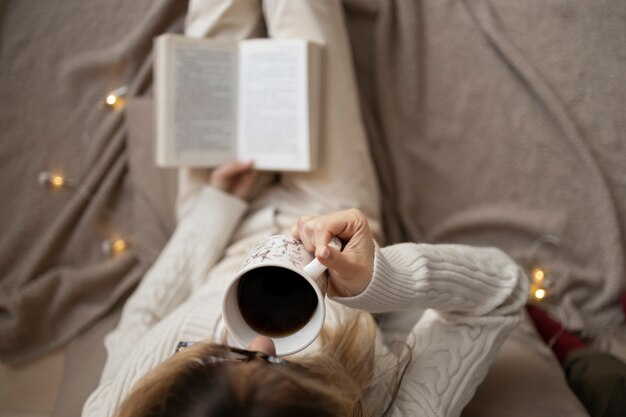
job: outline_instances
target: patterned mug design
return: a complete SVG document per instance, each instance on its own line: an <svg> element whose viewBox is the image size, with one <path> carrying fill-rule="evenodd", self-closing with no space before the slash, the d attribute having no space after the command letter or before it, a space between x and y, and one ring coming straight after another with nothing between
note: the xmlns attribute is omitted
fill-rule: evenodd
<svg viewBox="0 0 626 417"><path fill-rule="evenodd" d="M240 270L254 265L273 260L287 262L296 269L301 269L306 265L305 261L310 262L313 258L304 248L303 244L295 239L287 236L279 235L274 235L258 243L251 251L242 263Z"/></svg>

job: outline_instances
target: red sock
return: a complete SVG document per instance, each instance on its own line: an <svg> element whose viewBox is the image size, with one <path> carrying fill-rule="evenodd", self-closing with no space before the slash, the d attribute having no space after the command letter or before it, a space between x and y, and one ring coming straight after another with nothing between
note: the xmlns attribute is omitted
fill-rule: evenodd
<svg viewBox="0 0 626 417"><path fill-rule="evenodd" d="M538 332L546 343L548 343L562 364L566 357L571 351L585 347L587 345L573 334L565 329L559 322L551 318L542 310L537 307L527 304L526 308Z"/></svg>

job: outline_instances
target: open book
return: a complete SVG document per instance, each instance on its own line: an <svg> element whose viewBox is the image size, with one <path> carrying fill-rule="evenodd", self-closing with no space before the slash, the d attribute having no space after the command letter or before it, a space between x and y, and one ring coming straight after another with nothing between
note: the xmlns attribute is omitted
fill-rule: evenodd
<svg viewBox="0 0 626 417"><path fill-rule="evenodd" d="M155 44L156 161L158 166L171 167L183 166L196 167L212 167L231 160L254 161L256 170L309 171L315 168L317 157L321 76L321 47L302 39L229 41L189 38L179 35L166 34L158 37Z"/></svg>

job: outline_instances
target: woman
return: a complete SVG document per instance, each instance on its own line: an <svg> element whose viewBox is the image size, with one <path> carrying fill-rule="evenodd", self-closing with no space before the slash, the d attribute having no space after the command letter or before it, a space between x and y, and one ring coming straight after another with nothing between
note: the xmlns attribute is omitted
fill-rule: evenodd
<svg viewBox="0 0 626 417"><path fill-rule="evenodd" d="M83 416L248 415L349 416L360 415L428 415L457 416L473 394L503 340L520 319L520 309L526 299L525 280L522 271L501 251L449 245L441 246L405 244L379 249L370 230L378 231L378 193L360 115L340 1L264 0L263 6L248 0L219 1L199 0L190 3L186 32L190 36L233 37L262 36L263 20L271 37L303 37L324 45L325 52L321 165L314 173L284 175L275 183L253 188L254 173L250 164L231 163L210 172L198 170L181 171L179 193L180 222L168 245L126 305L118 328L107 337L108 359L99 386L86 403ZM257 337L244 352L216 342L229 342L221 327L220 309L223 292L249 248L266 235L291 231L331 270L327 323L318 341L294 357L277 359L271 339ZM333 234L347 243L341 254L325 245ZM172 354L179 342L201 342L180 351ZM377 324L370 313L386 313ZM298 218L304 212L312 216Z"/></svg>

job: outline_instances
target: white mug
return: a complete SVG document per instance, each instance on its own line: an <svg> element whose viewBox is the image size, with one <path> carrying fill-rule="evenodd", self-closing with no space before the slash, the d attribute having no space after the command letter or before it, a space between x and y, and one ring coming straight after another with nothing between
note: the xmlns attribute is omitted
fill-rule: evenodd
<svg viewBox="0 0 626 417"><path fill-rule="evenodd" d="M293 354L309 346L321 332L325 317L325 305L324 300L328 283L326 268L311 254L307 251L302 243L292 237L283 235L273 235L261 241L248 253L235 277L226 290L222 307L222 313L225 325L233 339L245 347L256 337L260 335L270 337L274 342L278 356ZM329 246L341 249L341 241L334 236Z"/></svg>

